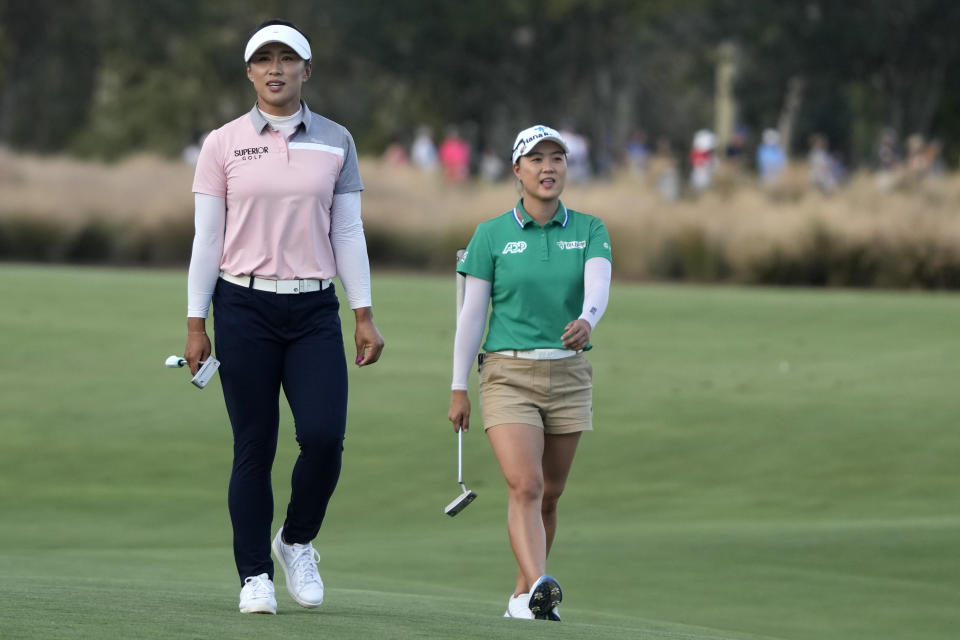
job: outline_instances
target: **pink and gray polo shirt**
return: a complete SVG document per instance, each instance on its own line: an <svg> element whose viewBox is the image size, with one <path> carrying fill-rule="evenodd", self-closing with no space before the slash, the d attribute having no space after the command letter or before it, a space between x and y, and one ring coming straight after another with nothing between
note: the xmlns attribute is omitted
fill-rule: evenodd
<svg viewBox="0 0 960 640"><path fill-rule="evenodd" d="M310 111L303 102L303 121L289 139L271 129L257 108L211 132L203 143L192 188L193 192L226 198L225 234L221 270L235 275L250 274L272 279L328 279L336 275L336 265L330 240L331 208L334 195L363 190L354 141L345 127Z"/></svg>

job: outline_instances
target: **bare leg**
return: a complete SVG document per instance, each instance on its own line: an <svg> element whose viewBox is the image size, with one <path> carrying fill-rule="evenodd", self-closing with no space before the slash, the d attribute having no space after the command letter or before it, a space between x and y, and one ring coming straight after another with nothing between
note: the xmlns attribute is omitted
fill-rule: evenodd
<svg viewBox="0 0 960 640"><path fill-rule="evenodd" d="M508 513L507 522L510 541L519 569L517 588L514 595L527 592L535 581L545 572L547 543L541 512L544 490L544 481L542 463L544 452L544 435L541 428L523 424L502 424L488 429L487 433L507 484L508 494Z"/></svg>
<svg viewBox="0 0 960 640"><path fill-rule="evenodd" d="M557 504L566 484L580 438L581 432L567 434L549 435L545 436L545 447L543 459L544 493L541 510L546 538L546 549L548 556L552 546L557 526Z"/></svg>
<svg viewBox="0 0 960 640"><path fill-rule="evenodd" d="M545 437L542 465L544 480L544 489L541 507L541 516L545 534L546 552L548 557L555 536L557 525L557 505L566 483L580 438L581 432L571 434L547 435ZM522 571L518 570L515 595L529 589L533 583L527 584Z"/></svg>

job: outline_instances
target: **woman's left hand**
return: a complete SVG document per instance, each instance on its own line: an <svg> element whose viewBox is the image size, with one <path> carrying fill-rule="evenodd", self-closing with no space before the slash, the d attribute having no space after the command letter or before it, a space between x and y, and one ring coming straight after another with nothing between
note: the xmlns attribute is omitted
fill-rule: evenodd
<svg viewBox="0 0 960 640"><path fill-rule="evenodd" d="M591 331L591 326L586 320L577 318L566 325L564 334L560 337L564 347L571 350L579 351L584 349L589 344Z"/></svg>
<svg viewBox="0 0 960 640"><path fill-rule="evenodd" d="M384 341L373 321L372 310L368 307L354 309L356 322L355 339L357 353L355 364L361 367L378 362L384 346Z"/></svg>

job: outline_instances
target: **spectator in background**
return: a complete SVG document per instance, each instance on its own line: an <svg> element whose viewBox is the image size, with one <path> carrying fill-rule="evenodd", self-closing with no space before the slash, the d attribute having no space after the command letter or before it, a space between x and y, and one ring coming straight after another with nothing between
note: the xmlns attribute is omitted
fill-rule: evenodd
<svg viewBox="0 0 960 640"><path fill-rule="evenodd" d="M780 142L780 135L775 129L769 128L763 132L761 145L757 148L757 170L764 187L774 187L782 180L787 163L787 156Z"/></svg>
<svg viewBox="0 0 960 640"><path fill-rule="evenodd" d="M691 185L696 192L703 192L711 186L716 166L715 154L716 140L715 134L707 129L701 129L695 133L690 154L691 171L690 180Z"/></svg>
<svg viewBox="0 0 960 640"><path fill-rule="evenodd" d="M722 149L717 149L716 167L713 180L714 187L719 189L725 194L729 194L731 189L747 182L745 169L746 163L746 131L744 127L738 126L730 132L729 137Z"/></svg>
<svg viewBox="0 0 960 640"><path fill-rule="evenodd" d="M497 182L503 178L505 167L505 162L490 146L486 146L481 156L479 166L479 171L482 179L488 182Z"/></svg>
<svg viewBox="0 0 960 640"><path fill-rule="evenodd" d="M935 177L942 176L946 171L946 166L942 154L942 142L938 139L934 138L929 141L925 147L925 154L927 157L927 175Z"/></svg>
<svg viewBox="0 0 960 640"><path fill-rule="evenodd" d="M590 179L592 173L590 163L590 144L588 139L575 131L573 124L568 122L559 132L566 142L569 149L567 157L567 177L571 183L585 182Z"/></svg>
<svg viewBox="0 0 960 640"><path fill-rule="evenodd" d="M195 135L194 138L198 141L190 144L183 149L182 154L182 158L185 163L195 166L198 160L203 143L209 133L209 131L200 135Z"/></svg>
<svg viewBox="0 0 960 640"><path fill-rule="evenodd" d="M590 155L588 162L588 167L592 167L592 170L588 171L588 177L607 179L611 177L617 167L620 142L615 140L611 134L607 133L601 139L599 144L593 145L593 151Z"/></svg>
<svg viewBox="0 0 960 640"><path fill-rule="evenodd" d="M738 174L742 171L745 161L746 147L746 129L739 125L732 133L724 151L724 161L731 173Z"/></svg>
<svg viewBox="0 0 960 640"><path fill-rule="evenodd" d="M469 177L470 157L470 145L460 136L456 127L450 127L438 150L438 157L446 178L449 182L458 183L465 181Z"/></svg>
<svg viewBox="0 0 960 640"><path fill-rule="evenodd" d="M190 165L196 165L201 150L201 146L197 144L190 144L182 150L182 158L184 162Z"/></svg>
<svg viewBox="0 0 960 640"><path fill-rule="evenodd" d="M402 143L395 138L386 148L383 154L383 161L387 166L394 167L404 167L408 165L408 159L406 149Z"/></svg>
<svg viewBox="0 0 960 640"><path fill-rule="evenodd" d="M921 174L925 172L927 161L925 150L925 141L922 135L917 132L907 137L907 167L909 172Z"/></svg>
<svg viewBox="0 0 960 640"><path fill-rule="evenodd" d="M831 194L838 185L839 177L837 161L829 151L827 138L821 134L813 134L810 138L810 149L808 157L808 166L810 182L820 191L825 194Z"/></svg>
<svg viewBox="0 0 960 640"><path fill-rule="evenodd" d="M896 185L901 167L902 157L898 147L896 132L890 128L885 128L882 132L876 148L874 160L875 176L875 184L882 190L888 190Z"/></svg>
<svg viewBox="0 0 960 640"><path fill-rule="evenodd" d="M901 162L901 154L898 147L896 132L890 128L885 128L881 133L880 139L878 142L874 160L874 166L876 170L881 172L888 171L895 171L899 166Z"/></svg>
<svg viewBox="0 0 960 640"><path fill-rule="evenodd" d="M921 134L913 134L907 138L907 148L908 152L906 164L906 177L910 186L918 186L929 178L942 174L944 170L943 162L941 156L941 143L937 140L926 141Z"/></svg>
<svg viewBox="0 0 960 640"><path fill-rule="evenodd" d="M654 181L658 192L663 199L671 202L678 199L680 190L680 174L677 161L668 138L662 136L657 141L656 150L649 163L649 174Z"/></svg>
<svg viewBox="0 0 960 640"><path fill-rule="evenodd" d="M648 171L651 151L644 131L638 129L627 144L625 150L626 158L629 169L632 175L639 177L645 176Z"/></svg>
<svg viewBox="0 0 960 640"><path fill-rule="evenodd" d="M432 138L432 133L431 128L425 125L421 125L417 130L414 140L411 146L410 157L412 164L419 169L428 172L433 172L437 166L437 151Z"/></svg>

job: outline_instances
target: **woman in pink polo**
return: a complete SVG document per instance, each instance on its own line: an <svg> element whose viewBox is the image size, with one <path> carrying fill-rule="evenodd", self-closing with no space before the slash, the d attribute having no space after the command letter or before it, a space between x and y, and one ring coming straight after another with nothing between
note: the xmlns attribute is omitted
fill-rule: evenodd
<svg viewBox="0 0 960 640"><path fill-rule="evenodd" d="M204 325L211 302L215 311L214 330L221 385L234 436L234 457L228 495L235 559L241 582L240 612L276 614L271 550L284 571L287 589L298 604L310 608L322 603L323 587L312 542L319 531L340 473L347 404L346 361L333 278L338 275L355 316L356 365L363 367L378 361L384 342L373 321L368 260L360 213L362 184L353 139L344 127L310 111L301 98L302 85L312 76L310 40L291 23L274 19L257 27L245 46L246 73L257 94L257 104L247 113L211 132L204 142L194 180L196 230L188 278L188 330L184 356L194 374L212 350ZM279 432L279 395L281 387L291 407L300 454L293 469L291 495L283 525L272 535L273 498L270 476Z"/></svg>

